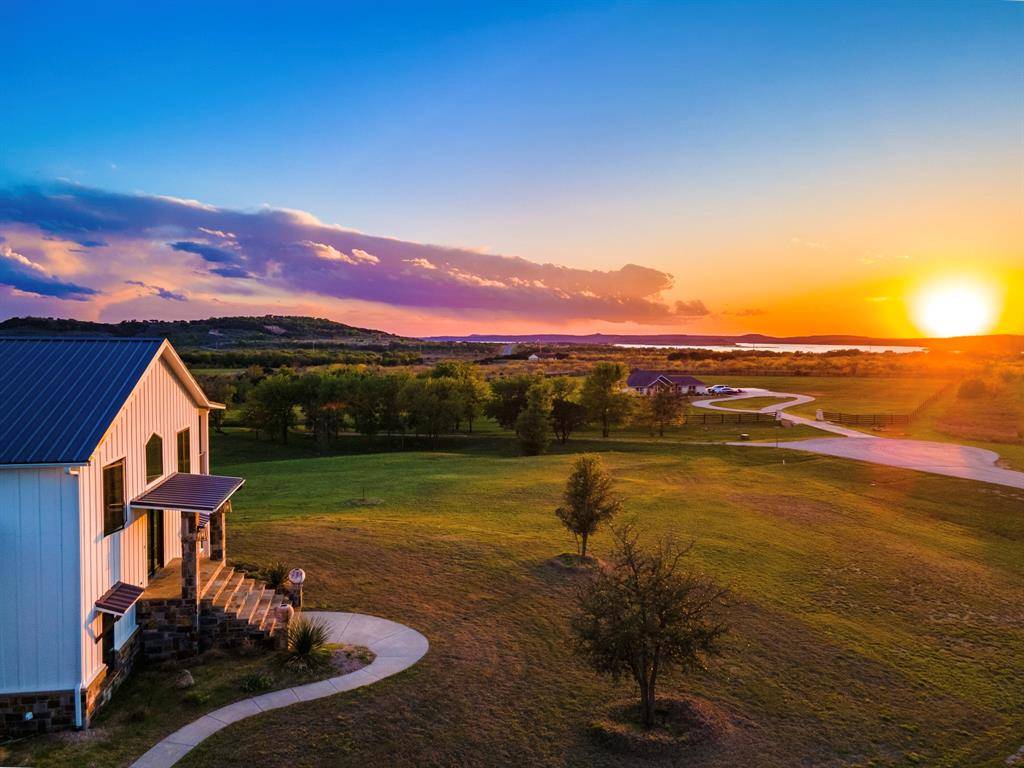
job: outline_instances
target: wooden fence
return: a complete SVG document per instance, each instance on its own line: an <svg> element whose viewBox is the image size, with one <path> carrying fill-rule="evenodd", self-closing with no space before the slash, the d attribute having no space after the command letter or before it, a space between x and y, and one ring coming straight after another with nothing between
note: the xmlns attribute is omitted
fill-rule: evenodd
<svg viewBox="0 0 1024 768"><path fill-rule="evenodd" d="M728 413L719 411L714 413L698 414L689 414L684 417L684 423L688 425L699 424L705 425L712 424L732 424L773 422L777 421L775 413L740 412Z"/></svg>
<svg viewBox="0 0 1024 768"><path fill-rule="evenodd" d="M823 418L827 421L837 423L853 425L884 425L901 424L905 425L911 423L911 416L906 414L850 414L824 411Z"/></svg>

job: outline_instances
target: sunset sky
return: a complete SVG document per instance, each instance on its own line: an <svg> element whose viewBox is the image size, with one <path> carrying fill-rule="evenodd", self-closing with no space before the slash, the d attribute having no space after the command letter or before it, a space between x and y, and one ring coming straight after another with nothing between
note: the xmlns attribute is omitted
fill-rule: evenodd
<svg viewBox="0 0 1024 768"><path fill-rule="evenodd" d="M109 320L273 313L311 314L410 335L533 332L859 334L889 336L1024 331L1024 2L332 4L321 7L259 4L108 4L86 10L7 2L0 10L5 51L0 74L0 317L30 314Z"/></svg>

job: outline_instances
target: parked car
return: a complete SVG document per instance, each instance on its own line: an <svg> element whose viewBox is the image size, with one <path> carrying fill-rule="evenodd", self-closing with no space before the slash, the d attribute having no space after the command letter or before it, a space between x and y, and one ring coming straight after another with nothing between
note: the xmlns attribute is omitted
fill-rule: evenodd
<svg viewBox="0 0 1024 768"><path fill-rule="evenodd" d="M738 390L726 385L718 384L719 385L714 385L708 388L708 392L712 394L735 394L739 392Z"/></svg>

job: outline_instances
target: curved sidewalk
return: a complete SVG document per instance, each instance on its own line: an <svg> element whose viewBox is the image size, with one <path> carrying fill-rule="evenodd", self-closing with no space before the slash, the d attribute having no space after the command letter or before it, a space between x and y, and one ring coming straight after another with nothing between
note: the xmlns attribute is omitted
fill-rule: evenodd
<svg viewBox="0 0 1024 768"><path fill-rule="evenodd" d="M132 764L131 768L170 768L203 740L230 724L261 713L301 702L314 700L368 685L412 666L428 651L429 643L422 634L404 625L373 616L349 613L303 611L302 617L322 621L331 631L331 642L365 646L377 655L371 664L353 673L243 699L206 714L163 739Z"/></svg>

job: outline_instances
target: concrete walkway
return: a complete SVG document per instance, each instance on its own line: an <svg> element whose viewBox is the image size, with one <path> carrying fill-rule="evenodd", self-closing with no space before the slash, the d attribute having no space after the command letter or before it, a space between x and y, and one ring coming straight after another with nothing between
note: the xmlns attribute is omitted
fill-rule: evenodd
<svg viewBox="0 0 1024 768"><path fill-rule="evenodd" d="M302 617L323 622L331 629L331 642L366 646L377 655L371 664L353 673L243 699L204 715L162 740L132 764L131 768L169 768L203 740L234 722L271 710L332 695L368 685L412 666L428 651L429 643L422 634L402 624L367 615L336 612L303 612Z"/></svg>
<svg viewBox="0 0 1024 768"><path fill-rule="evenodd" d="M782 411L785 421L804 425L852 439L818 438L780 442L732 442L728 445L774 447L797 450L985 482L1017 488L1024 488L1024 473L998 467L999 455L992 451L958 444L904 439L885 438L825 422L785 413L786 408L814 401L812 396L776 392L763 389L751 388L738 395L695 401L692 405L712 410L743 412L739 409L719 407L719 403L754 397L777 397L788 399L759 409L747 411L769 413Z"/></svg>

